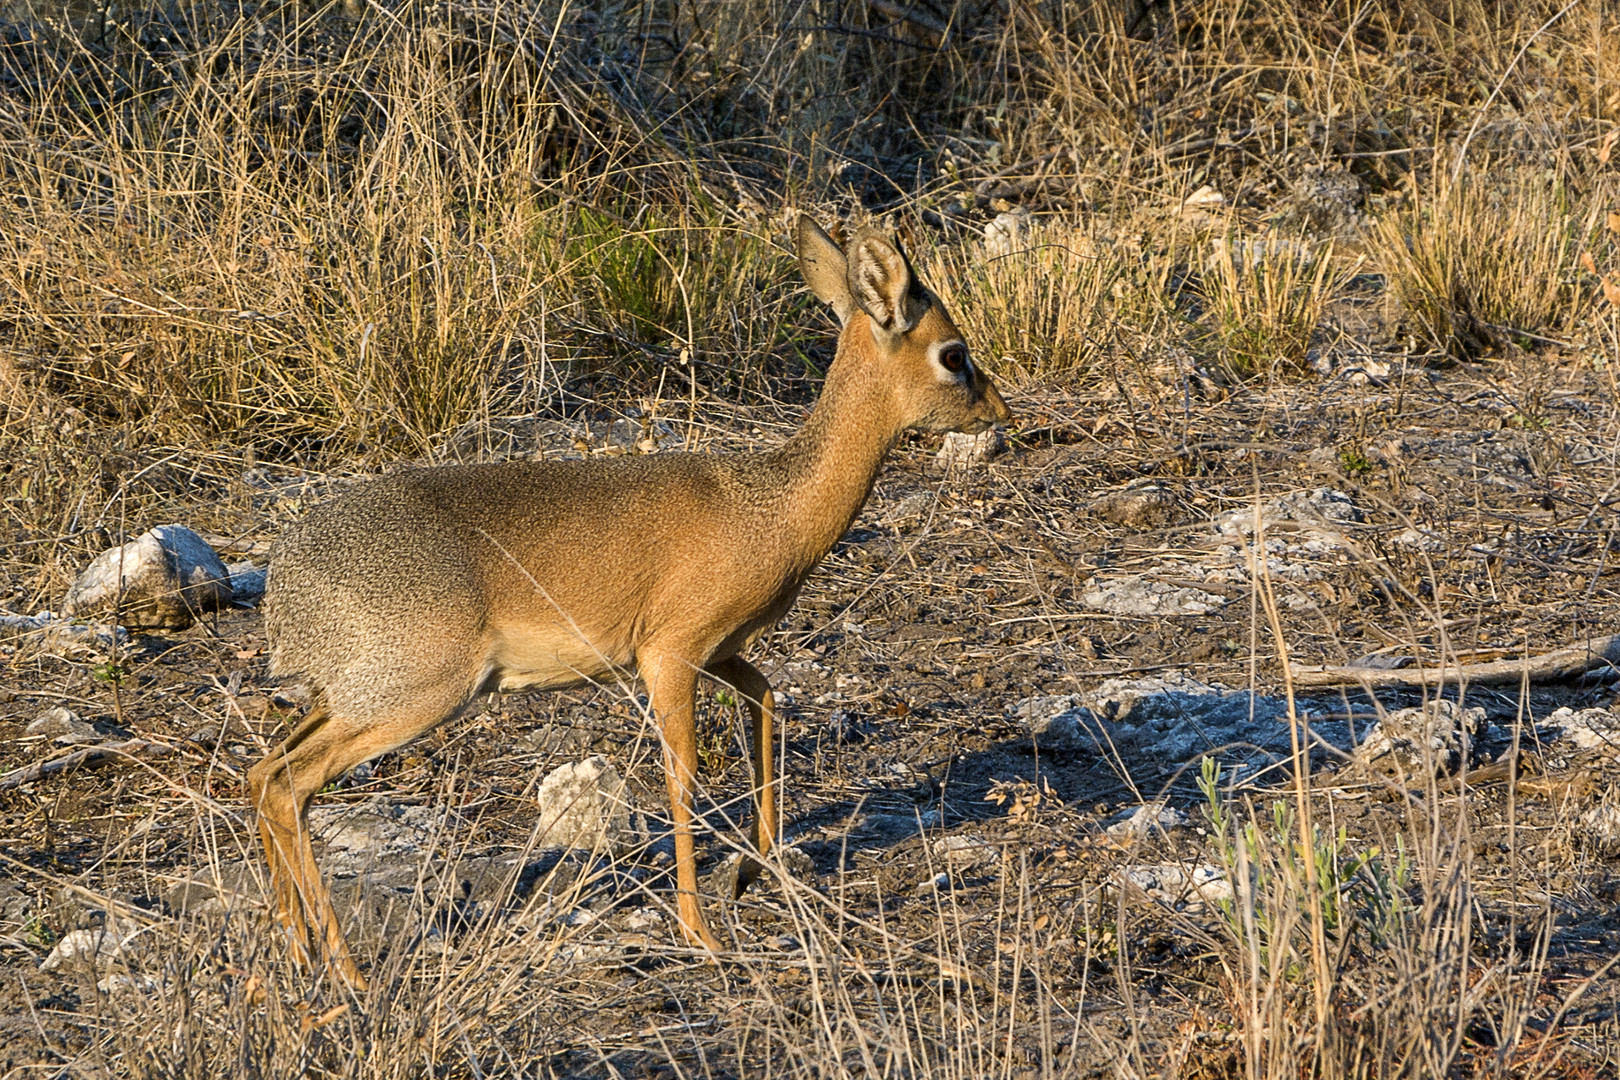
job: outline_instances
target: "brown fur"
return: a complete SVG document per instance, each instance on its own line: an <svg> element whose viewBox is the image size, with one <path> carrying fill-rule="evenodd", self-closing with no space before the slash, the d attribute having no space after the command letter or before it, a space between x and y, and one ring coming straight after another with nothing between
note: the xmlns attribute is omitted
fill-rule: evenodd
<svg viewBox="0 0 1620 1080"><path fill-rule="evenodd" d="M850 244L855 267L806 216L799 223L800 264L815 293L834 307L844 325L821 399L804 428L774 452L744 456L677 454L613 459L443 467L398 473L317 508L280 539L272 555L266 608L273 672L303 676L316 703L300 728L249 773L249 782L281 915L302 958L313 959L312 922L338 972L353 985L363 985L312 857L306 815L311 796L354 765L408 742L457 714L486 689L567 686L628 671L640 676L660 725L675 832L679 916L689 940L718 951L698 904L691 820L695 779L694 692L699 675L731 685L747 704L753 726L757 848L765 853L776 835L772 690L741 650L788 611L805 579L862 509L886 452L904 429L977 431L1009 419L1007 407L990 381L970 363L955 376L939 362L939 343L961 339L949 316L913 276L902 252L874 230L860 230Z"/></svg>

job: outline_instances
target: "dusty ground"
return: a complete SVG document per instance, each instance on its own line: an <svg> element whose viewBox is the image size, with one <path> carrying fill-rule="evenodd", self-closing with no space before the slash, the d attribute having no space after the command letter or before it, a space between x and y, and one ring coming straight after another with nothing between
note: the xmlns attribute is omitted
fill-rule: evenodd
<svg viewBox="0 0 1620 1080"><path fill-rule="evenodd" d="M1227 512L1300 490L1336 489L1360 510L1329 543L1307 544L1302 526L1281 521L1278 592L1286 642L1298 663L1333 663L1380 651L1435 657L1440 636L1468 660L1541 651L1610 632L1616 627L1613 390L1607 373L1554 357L1439 368L1409 362L1369 381L1347 364L1335 376L1235 392L1147 376L1092 399L1026 391L1007 452L967 474L943 475L922 439L900 447L861 518L757 657L785 704L786 839L813 860L816 894L761 887L725 911L739 949L764 959L751 976L687 962L661 906L671 901L656 758L634 701L620 690L504 697L337 785L321 803L362 812L425 806L432 829L337 882L361 955L386 972L478 924L527 919L540 930L499 962L508 979L544 970L545 998L505 1014L553 1049L538 1075L668 1075L666 1060L728 1076L783 1050L738 1033L780 1031L823 983L803 944L806 895L819 895L825 929L872 969L846 980L852 1002L898 993L923 961L996 969L1023 947L1028 969L996 992L970 980L946 985L956 1005L1028 995L999 1061L1029 1075L1126 1071L1114 1046L1201 1062L1204 1076L1236 1069L1219 923L1201 906L1120 887L1122 869L1213 859L1195 780L1201 753L1250 762L1251 751L1206 745L1165 758L1147 744L1038 753L1014 709L1030 696L1085 694L1110 678L1173 675L1274 696L1283 689L1275 641L1216 525ZM44 1075L61 1063L131 1070L150 1049L121 1027L141 1015L81 970L42 971L39 964L64 933L123 917L163 941L181 925L214 937L167 971L164 994L263 974L285 1002L305 993L264 932L255 855L239 779L295 710L266 676L262 619L248 608L180 633L140 636L117 655L60 656L17 638L0 653L0 773L67 752L22 730L41 711L62 704L107 734L135 734L173 747L166 755L78 769L0 791L0 1076ZM1577 815L1613 799L1614 757L1543 745L1540 786L1413 787L1408 799L1323 752L1316 757L1317 810L1358 844L1431 844L1438 861L1467 857L1479 932L1465 945L1479 972L1534 966L1540 978L1522 1004L1532 1038L1506 1050L1510 1064L1556 1048L1571 1076L1620 1066L1619 985L1604 965L1620 951L1616 863ZM162 470L172 507L164 518L188 522L246 557L261 558L279 527L351 480L199 457ZM653 817L651 847L607 863L531 851L536 783L552 766L600 752L628 772L637 807ZM1466 700L1528 746L1555 707L1607 705L1615 688L1603 673L1575 684L1470 689ZM1087 593L1132 574L1199 591L1212 609L1195 615L1122 616L1088 606ZM705 450L770 443L795 411L713 407L693 434ZM726 709L710 709L704 755L710 794L735 800L748 776ZM1103 832L1118 814L1165 794L1188 823L1134 842ZM24 538L0 571L18 609L49 574L49 561ZM1506 1007L1485 1003L1462 1030L1460 1062L1490 1062ZM1165 489L1143 521L1111 522L1095 500L1148 479ZM1378 712L1364 693L1331 691L1304 700L1326 722L1369 722ZM1231 795L1265 808L1288 781L1285 766L1246 777ZM227 917L192 880L216 873L241 886ZM511 424L517 447L556 441L565 424ZM1604 973L1560 1014L1569 991L1600 968ZM1418 703L1416 693L1384 692L1385 708ZM311 1011L338 999L329 987L304 1000ZM515 886L489 874L528 867ZM1277 743L1276 720L1252 741Z"/></svg>

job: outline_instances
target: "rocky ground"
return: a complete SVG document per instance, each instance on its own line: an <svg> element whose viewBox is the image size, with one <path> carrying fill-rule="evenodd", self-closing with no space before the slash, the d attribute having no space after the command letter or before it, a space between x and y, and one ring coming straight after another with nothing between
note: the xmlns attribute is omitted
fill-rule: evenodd
<svg viewBox="0 0 1620 1080"><path fill-rule="evenodd" d="M1358 663L1368 673L1517 658L1608 635L1616 626L1614 421L1607 375L1551 357L1535 403L1511 366L1327 365L1332 374L1266 390L1201 385L1194 372L1083 399L1048 390L1023 394L1008 447L989 461L942 465L924 439L901 446L866 510L757 657L784 707L786 877L712 910L744 959L728 969L693 963L678 944L656 746L641 700L628 688L496 697L459 722L364 766L326 792L315 815L322 861L380 989L345 1012L339 989L301 977L266 926L259 858L240 778L298 712L297 690L269 681L254 576L280 526L357 477L221 466L172 492L171 519L195 526L232 565L237 601L189 628L113 634L107 626L34 616L39 563L20 548L0 571L11 601L0 664L0 1077L56 1068L138 1072L215 1036L174 1025L205 999L335 1072L319 1042L376 1039L388 1007L424 1017L465 971L480 973L477 1035L423 1019L451 1073L515 1040L537 1056L516 1071L537 1075L745 1075L808 1044L865 1052L835 1020L910 1001L917 1045L948 1056L970 1045L1013 1075L1131 1074L1131 1061L1182 1062L1185 1075L1236 1075L1241 1063L1239 947L1221 914L1235 877L1198 782L1206 756L1224 807L1267 829L1274 801L1310 811L1364 876L1378 864L1417 911L1466 878L1464 975L1482 982L1447 1061L1604 1072L1620 1065L1619 987L1606 965L1619 953L1616 672L1601 662L1584 678L1471 686L1426 709L1422 689L1297 688L1298 728L1291 728L1280 643L1297 665ZM484 453L671 452L690 435L684 422L602 414L593 421L512 421ZM736 718L722 697L707 707L702 750L710 803L704 869L715 892L750 812ZM708 449L772 442L792 411L734 411L695 440ZM1314 791L1301 805L1292 783L1295 738L1306 739ZM1343 949L1344 973L1388 962L1371 939ZM558 824L558 793L585 791L595 811ZM556 849L563 831L582 829L595 851Z"/></svg>

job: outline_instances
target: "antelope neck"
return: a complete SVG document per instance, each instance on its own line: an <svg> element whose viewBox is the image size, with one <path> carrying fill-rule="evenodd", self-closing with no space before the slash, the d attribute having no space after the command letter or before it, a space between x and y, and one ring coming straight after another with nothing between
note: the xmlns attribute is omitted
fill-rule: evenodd
<svg viewBox="0 0 1620 1080"><path fill-rule="evenodd" d="M770 455L782 473L783 524L813 561L819 561L850 526L867 499L884 458L905 426L897 415L892 389L883 382L883 374L864 314L855 315L843 331L821 395L804 427Z"/></svg>

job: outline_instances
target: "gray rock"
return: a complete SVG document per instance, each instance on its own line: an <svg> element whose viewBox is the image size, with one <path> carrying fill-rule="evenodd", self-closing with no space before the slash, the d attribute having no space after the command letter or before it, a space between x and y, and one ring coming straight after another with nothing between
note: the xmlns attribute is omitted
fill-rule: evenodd
<svg viewBox="0 0 1620 1080"><path fill-rule="evenodd" d="M1581 814L1580 821L1584 828L1576 832L1583 844L1602 855L1613 856L1620 853L1620 807L1612 802L1612 790L1600 804L1592 807Z"/></svg>
<svg viewBox="0 0 1620 1080"><path fill-rule="evenodd" d="M1123 873L1124 879L1153 898L1172 903L1194 900L1210 903L1233 899L1233 889L1223 870L1213 865L1202 865L1189 867L1168 864L1128 867Z"/></svg>
<svg viewBox="0 0 1620 1080"><path fill-rule="evenodd" d="M992 428L975 435L951 432L945 434L935 460L937 465L948 472L960 472L970 470L989 461L1005 449L1006 443L1005 437L999 429Z"/></svg>
<svg viewBox="0 0 1620 1080"><path fill-rule="evenodd" d="M995 856L997 848L982 837L968 834L957 834L939 838L932 843L931 850L935 857L944 861L948 866L961 867L989 860Z"/></svg>
<svg viewBox="0 0 1620 1080"><path fill-rule="evenodd" d="M1086 607L1111 614L1132 616L1203 615L1216 611L1227 603L1224 598L1209 592L1134 575L1105 580L1092 578L1079 598Z"/></svg>
<svg viewBox="0 0 1620 1080"><path fill-rule="evenodd" d="M1486 711L1481 708L1461 708L1451 701L1435 700L1424 707L1408 708L1387 714L1370 728L1363 742L1355 750L1355 760L1404 780L1417 780L1434 775L1450 775L1466 764L1466 756L1484 721Z"/></svg>
<svg viewBox="0 0 1620 1080"><path fill-rule="evenodd" d="M1009 211L1000 213L983 228L983 247L986 258L1002 258L1029 247L1033 214L1025 207L1019 206Z"/></svg>
<svg viewBox="0 0 1620 1080"><path fill-rule="evenodd" d="M1335 489L1319 488L1290 493L1270 501L1261 507L1262 524L1288 522L1308 526L1338 526L1364 521L1363 513L1350 496ZM1254 508L1250 505L1225 512L1217 518L1215 525L1219 533L1233 537L1250 535L1255 531Z"/></svg>
<svg viewBox="0 0 1620 1080"><path fill-rule="evenodd" d="M1214 756L1237 778L1269 767L1292 753L1287 710L1284 700L1199 682L1179 671L1150 677L1109 679L1092 692L1073 696L1038 696L1022 700L1010 709L1041 750L1088 751L1153 762L1162 768L1192 763L1206 755ZM1337 721L1310 723L1313 738L1348 751L1352 743L1348 723ZM1303 719L1311 720L1305 703L1298 704Z"/></svg>
<svg viewBox="0 0 1620 1080"><path fill-rule="evenodd" d="M1620 756L1620 717L1610 709L1596 708L1578 710L1562 707L1543 720L1543 724L1553 730L1559 740L1568 742L1578 749L1597 751L1608 757Z"/></svg>
<svg viewBox="0 0 1620 1080"><path fill-rule="evenodd" d="M101 993L109 995L122 993L148 995L163 989L165 985L150 976L121 973L111 973L97 980L97 988Z"/></svg>
<svg viewBox="0 0 1620 1080"><path fill-rule="evenodd" d="M49 610L26 616L0 613L0 640L36 639L46 651L66 656L80 656L85 654L104 653L129 639L123 628L104 623L81 623L62 618Z"/></svg>
<svg viewBox="0 0 1620 1080"><path fill-rule="evenodd" d="M439 807L395 804L380 796L362 803L313 807L309 814L312 837L324 845L323 865L336 877L354 877L378 866L410 858L431 844L435 835L445 828L446 812Z"/></svg>
<svg viewBox="0 0 1620 1080"><path fill-rule="evenodd" d="M232 602L241 606L255 606L262 600L266 586L268 570L249 561L240 561L228 565L227 569L232 593Z"/></svg>
<svg viewBox="0 0 1620 1080"><path fill-rule="evenodd" d="M1100 518L1128 528L1145 529L1167 524L1179 514L1180 500L1172 489L1155 482L1149 482L1134 485L1096 497L1089 504L1090 511Z"/></svg>
<svg viewBox="0 0 1620 1080"><path fill-rule="evenodd" d="M637 932L659 931L668 929L668 923L664 914L656 908L644 907L629 912L622 918L622 924L626 930Z"/></svg>
<svg viewBox="0 0 1620 1080"><path fill-rule="evenodd" d="M25 735L47 737L64 744L100 741L100 736L95 727L67 708L59 706L45 710L26 726Z"/></svg>
<svg viewBox="0 0 1620 1080"><path fill-rule="evenodd" d="M8 640L42 633L55 617L52 612L41 612L34 615L20 615L0 611L0 640Z"/></svg>
<svg viewBox="0 0 1620 1080"><path fill-rule="evenodd" d="M538 794L540 810L539 843L542 848L578 848L588 850L602 849L617 852L646 842L646 827L638 820L633 824L625 782L605 756L595 755L581 761L560 766L543 779Z"/></svg>
<svg viewBox="0 0 1620 1080"><path fill-rule="evenodd" d="M121 645L127 644L129 636L124 627L102 622L79 623L60 619L47 624L43 637L43 647L49 652L68 657L81 657L87 655L104 655Z"/></svg>
<svg viewBox="0 0 1620 1080"><path fill-rule="evenodd" d="M1104 746L1101 729L1095 717L1071 695L1030 697L1020 702L1013 709L1014 716L1019 720L1039 752L1073 753L1097 749Z"/></svg>
<svg viewBox="0 0 1620 1080"><path fill-rule="evenodd" d="M1130 841L1146 839L1156 833L1163 834L1174 828L1184 827L1187 823L1187 815L1176 808L1160 804L1147 804L1123 812L1105 830L1108 835L1117 841Z"/></svg>
<svg viewBox="0 0 1620 1080"><path fill-rule="evenodd" d="M116 933L103 929L80 929L64 934L41 964L41 971L83 970L92 972L98 964L120 956L123 951L123 942Z"/></svg>
<svg viewBox="0 0 1620 1080"><path fill-rule="evenodd" d="M66 615L81 616L113 610L116 603L121 623L134 628L182 629L191 625L199 614L229 605L233 596L230 575L213 549L193 531L176 523L158 527L120 547L109 549L96 557L74 583L63 602Z"/></svg>

